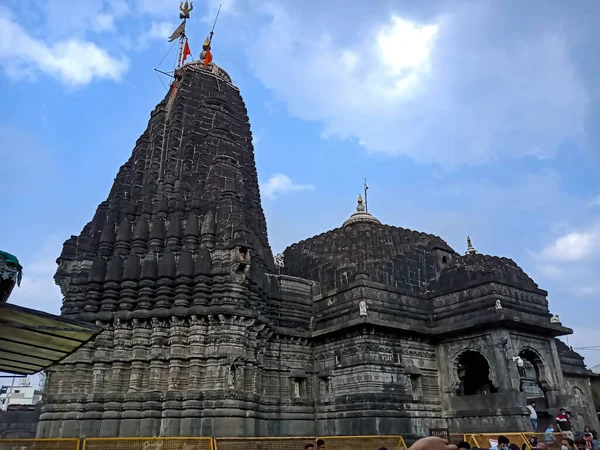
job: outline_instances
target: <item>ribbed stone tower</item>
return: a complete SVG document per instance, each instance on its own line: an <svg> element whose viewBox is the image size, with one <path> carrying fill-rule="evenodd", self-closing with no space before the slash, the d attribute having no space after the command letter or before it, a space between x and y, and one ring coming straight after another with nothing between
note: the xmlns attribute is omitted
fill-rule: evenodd
<svg viewBox="0 0 600 450"><path fill-rule="evenodd" d="M152 113L147 129L137 141L131 157L120 169L106 201L100 204L95 215L78 236L73 236L65 242L55 278L64 296L62 315L95 322L106 329L100 336L50 371L48 382L48 398L38 431L38 437L167 435L172 436L212 435L214 425L220 434L258 434L253 417L246 417L249 410L257 410L261 391L261 355L268 351L270 296L275 302L279 296L279 283L266 275L275 271L258 187L251 133L244 101L227 73L215 64L198 61L179 68L173 88ZM279 321L285 321L278 310Z"/></svg>

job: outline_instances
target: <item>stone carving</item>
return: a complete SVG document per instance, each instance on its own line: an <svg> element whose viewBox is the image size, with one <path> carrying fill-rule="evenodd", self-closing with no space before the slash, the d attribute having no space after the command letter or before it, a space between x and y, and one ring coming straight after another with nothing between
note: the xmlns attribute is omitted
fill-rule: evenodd
<svg viewBox="0 0 600 450"><path fill-rule="evenodd" d="M498 298L495 303L495 309L497 310L501 310L503 308L500 300Z"/></svg>
<svg viewBox="0 0 600 450"><path fill-rule="evenodd" d="M362 299L359 303L359 313L361 317L367 317L367 311L368 307L365 301L363 300Z"/></svg>
<svg viewBox="0 0 600 450"><path fill-rule="evenodd" d="M558 315L552 315L551 319L550 320L551 323L556 323L560 324L561 323L560 319Z"/></svg>
<svg viewBox="0 0 600 450"><path fill-rule="evenodd" d="M284 268L285 264L284 263L284 255L280 253L280 254L275 255L274 260L275 266L279 268L280 269Z"/></svg>
<svg viewBox="0 0 600 450"><path fill-rule="evenodd" d="M235 373L236 371L235 366L231 365L229 368L228 375L228 388L230 389L234 389L235 387Z"/></svg>

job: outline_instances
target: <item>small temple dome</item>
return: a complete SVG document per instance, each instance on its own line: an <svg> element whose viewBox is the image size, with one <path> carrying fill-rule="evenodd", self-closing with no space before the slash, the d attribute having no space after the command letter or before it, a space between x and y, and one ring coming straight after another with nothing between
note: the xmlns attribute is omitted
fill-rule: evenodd
<svg viewBox="0 0 600 450"><path fill-rule="evenodd" d="M358 223L373 223L380 224L381 222L376 218L366 211L365 205L363 204L363 200L361 195L359 193L358 200L358 204L356 208L356 212L351 215L343 224L342 226L345 227Z"/></svg>

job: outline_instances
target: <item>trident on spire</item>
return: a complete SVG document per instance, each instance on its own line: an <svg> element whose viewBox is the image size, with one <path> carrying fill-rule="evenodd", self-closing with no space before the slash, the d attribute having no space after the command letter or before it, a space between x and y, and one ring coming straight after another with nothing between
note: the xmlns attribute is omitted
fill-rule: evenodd
<svg viewBox="0 0 600 450"><path fill-rule="evenodd" d="M185 1L185 4L184 2L180 2L180 6L179 8L181 12L180 15L180 19L184 19L185 20L190 18L190 14L189 14L193 9L193 2L191 2Z"/></svg>

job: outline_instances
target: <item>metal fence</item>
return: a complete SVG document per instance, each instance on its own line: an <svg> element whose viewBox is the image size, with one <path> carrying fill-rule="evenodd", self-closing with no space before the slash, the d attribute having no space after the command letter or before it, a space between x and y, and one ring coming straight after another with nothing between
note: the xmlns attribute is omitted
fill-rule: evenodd
<svg viewBox="0 0 600 450"><path fill-rule="evenodd" d="M237 438L214 438L214 450L303 450L306 443L315 443L315 437L310 437L241 437Z"/></svg>
<svg viewBox="0 0 600 450"><path fill-rule="evenodd" d="M154 437L141 438L133 437L131 438L88 438L83 441L83 450L213 450L213 439L210 437Z"/></svg>
<svg viewBox="0 0 600 450"><path fill-rule="evenodd" d="M398 450L406 449L407 447L402 436L398 435L376 435L372 436L322 436L317 438L325 441L325 450L345 450L349 449L358 450L375 450L381 447L385 447L389 450L395 449Z"/></svg>

